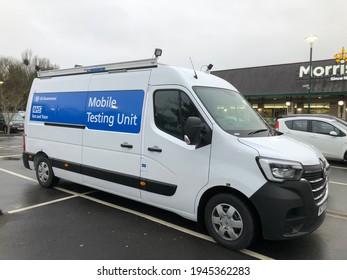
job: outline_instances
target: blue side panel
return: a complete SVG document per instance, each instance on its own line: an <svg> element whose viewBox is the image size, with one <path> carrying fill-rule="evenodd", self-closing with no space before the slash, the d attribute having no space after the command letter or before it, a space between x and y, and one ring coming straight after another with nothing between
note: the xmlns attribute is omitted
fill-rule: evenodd
<svg viewBox="0 0 347 280"><path fill-rule="evenodd" d="M86 126L90 129L111 131L131 133L139 133L141 127L142 111L144 95L144 90L127 90L125 91L97 91L89 92L86 107Z"/></svg>
<svg viewBox="0 0 347 280"><path fill-rule="evenodd" d="M61 93L35 93L33 97L32 106L30 116L30 121L36 121L54 123L69 124L80 125L84 125L85 121L85 107L87 92L65 92Z"/></svg>
<svg viewBox="0 0 347 280"><path fill-rule="evenodd" d="M141 128L142 113L144 94L144 90L126 90L122 91L102 91L80 92L41 93L35 93L33 97L32 106L30 114L30 120L49 123L76 125L83 125L92 130L96 130L131 133L139 133Z"/></svg>

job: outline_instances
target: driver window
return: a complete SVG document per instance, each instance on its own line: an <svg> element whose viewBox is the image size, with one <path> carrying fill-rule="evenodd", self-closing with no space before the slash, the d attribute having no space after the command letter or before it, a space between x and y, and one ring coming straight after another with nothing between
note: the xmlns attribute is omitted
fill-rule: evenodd
<svg viewBox="0 0 347 280"><path fill-rule="evenodd" d="M184 132L183 130L187 119L191 116L201 117L197 109L193 103L187 95L183 92L179 90L159 90L154 93L154 118L156 126L161 130L181 140L185 139L184 138Z"/></svg>
<svg viewBox="0 0 347 280"><path fill-rule="evenodd" d="M328 123L320 121L312 121L312 132L315 133L330 135L328 134L332 131L338 132L337 133L339 136L340 131L332 125Z"/></svg>

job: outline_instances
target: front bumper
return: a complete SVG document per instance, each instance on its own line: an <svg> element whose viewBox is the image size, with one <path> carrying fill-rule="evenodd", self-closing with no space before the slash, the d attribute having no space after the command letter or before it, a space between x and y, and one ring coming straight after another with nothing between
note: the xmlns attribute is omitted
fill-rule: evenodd
<svg viewBox="0 0 347 280"><path fill-rule="evenodd" d="M315 200L311 184L305 178L300 181L289 181L281 183L268 182L253 195L251 199L259 214L262 227L262 231L264 239L276 240L285 239L289 239L310 233L318 228L323 222L325 218L325 207L328 195L328 179L324 183L326 189L323 198L318 202Z"/></svg>

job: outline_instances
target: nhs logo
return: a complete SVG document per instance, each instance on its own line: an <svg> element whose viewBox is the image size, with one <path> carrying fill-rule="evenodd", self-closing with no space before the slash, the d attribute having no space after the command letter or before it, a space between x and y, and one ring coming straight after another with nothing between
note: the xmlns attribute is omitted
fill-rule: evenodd
<svg viewBox="0 0 347 280"><path fill-rule="evenodd" d="M33 106L32 111L32 113L36 114L40 114L42 111L42 106Z"/></svg>

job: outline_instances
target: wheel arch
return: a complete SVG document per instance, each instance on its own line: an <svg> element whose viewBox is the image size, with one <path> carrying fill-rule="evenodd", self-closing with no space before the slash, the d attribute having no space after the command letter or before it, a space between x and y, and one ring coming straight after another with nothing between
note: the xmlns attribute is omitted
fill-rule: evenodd
<svg viewBox="0 0 347 280"><path fill-rule="evenodd" d="M48 155L42 151L38 151L40 152L36 153L33 160L34 164L34 168L36 169L37 161L40 157L47 157L45 158L49 159Z"/></svg>
<svg viewBox="0 0 347 280"><path fill-rule="evenodd" d="M225 193L230 194L237 197L247 204L247 205L251 210L256 220L257 224L258 232L261 233L262 231L261 224L261 220L259 216L259 214L256 208L249 198L239 191L233 188L224 186L216 186L211 188L206 191L205 192L200 199L198 207L197 219L199 225L205 228L206 227L204 219L204 212L207 202L214 196L221 193Z"/></svg>
<svg viewBox="0 0 347 280"><path fill-rule="evenodd" d="M42 151L41 151L37 153L36 153L33 160L34 164L34 168L35 170L37 179L40 185L45 188L50 188L58 184L60 179L60 178L55 176L52 165L53 161L47 155L47 154ZM43 161L48 164L44 168L44 169L40 171L40 175L39 173L39 169L40 163L41 162Z"/></svg>

